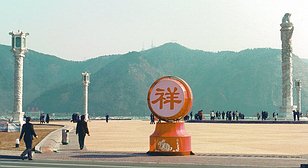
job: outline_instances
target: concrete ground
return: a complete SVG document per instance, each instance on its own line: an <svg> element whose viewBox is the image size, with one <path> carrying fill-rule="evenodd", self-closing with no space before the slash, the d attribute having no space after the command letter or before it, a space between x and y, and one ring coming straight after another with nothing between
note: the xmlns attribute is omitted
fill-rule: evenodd
<svg viewBox="0 0 308 168"><path fill-rule="evenodd" d="M229 124L207 123L186 123L185 126L187 133L191 136L192 140L191 144L193 153L227 154L259 154L292 155L308 155L308 124ZM147 152L149 149L149 136L155 131L155 125L150 125L148 121L140 121L136 120L126 121L115 121L111 120L108 124L103 120L89 121L90 136L86 138L86 145L89 151L110 151L133 152Z"/></svg>
<svg viewBox="0 0 308 168"><path fill-rule="evenodd" d="M64 145L60 144L61 130L48 137L58 144L52 147L58 149L53 152L45 152L33 155L35 160L59 160L67 161L71 160L80 161L90 161L101 162L106 164L111 163L126 165L133 163L137 165L145 164L150 165L185 165L188 167L199 165L211 166L232 167L300 167L300 165L308 163L308 148L307 124L234 124L200 123L185 123L187 133L191 135L192 139L192 151L197 155L189 156L149 156L145 154L149 149L149 137L155 129L155 125L150 125L148 121L140 121L136 120L126 121L119 121L111 120L108 124L101 120L89 121L90 136L86 136L86 148L83 150L79 150L77 139L74 128L76 124L67 121L57 122L57 124L66 125L66 128L72 129L69 135L70 139L69 145ZM50 145L41 144L42 148ZM0 163L1 161L1 150L0 152ZM49 140L45 140L46 144Z"/></svg>

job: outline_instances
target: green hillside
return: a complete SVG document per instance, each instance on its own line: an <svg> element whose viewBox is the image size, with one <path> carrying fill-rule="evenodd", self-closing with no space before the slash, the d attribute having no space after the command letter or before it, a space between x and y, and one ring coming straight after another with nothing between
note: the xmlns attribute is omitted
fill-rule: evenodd
<svg viewBox="0 0 308 168"><path fill-rule="evenodd" d="M257 49L249 49L238 52L223 51L215 53L189 49L175 43L168 43L156 48L140 52L132 52L122 55L100 57L82 62L75 62L63 60L53 56L46 55L31 51L27 55L25 61L25 98L24 109L31 107L37 107L49 113L63 113L82 112L82 91L81 72L88 70L91 74L91 82L89 88L89 113L93 116L101 116L107 114L125 116L145 116L149 115L146 99L148 89L155 80L166 75L173 75L181 77L191 86L194 97L193 111L195 112L200 109L207 110L238 110L249 116L253 116L258 112L265 110L271 112L278 111L281 101L281 61L280 50L267 48ZM0 46L1 61L0 82L1 93L5 93L6 100L0 102L0 111L12 110L13 90L13 57L7 46ZM302 79L303 83L302 94L303 102L303 111L308 110L308 87L304 83L308 83L308 79L304 74L308 73L308 63L294 55L294 78ZM9 55L3 58L3 53Z"/></svg>
<svg viewBox="0 0 308 168"><path fill-rule="evenodd" d="M111 61L117 58L117 56L111 57L107 59L107 57L99 57L94 60L93 59L83 62L68 61L59 58L55 56L48 55L40 53L30 50L26 55L24 62L24 97L23 108L25 112L30 108L39 106L34 105L36 104L31 103L33 100L38 98L43 93L55 88L61 87L68 84L81 80L81 73L85 71L89 71L94 73L107 64ZM13 67L14 69L14 59L13 54L8 46L0 45L0 92L3 94L0 94L0 112L5 112L12 111L13 107L13 92L14 87L13 82L14 78L13 73L14 75ZM38 108L43 110L45 108Z"/></svg>

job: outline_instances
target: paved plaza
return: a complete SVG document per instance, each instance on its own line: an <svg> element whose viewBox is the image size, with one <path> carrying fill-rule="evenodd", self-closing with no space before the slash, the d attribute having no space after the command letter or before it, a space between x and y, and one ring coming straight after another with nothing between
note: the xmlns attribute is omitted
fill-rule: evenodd
<svg viewBox="0 0 308 168"><path fill-rule="evenodd" d="M303 155L308 154L308 124L228 124L206 123L186 123L185 126L187 133L192 137L192 151L195 153L228 154L266 154L289 155ZM147 152L149 149L149 136L154 132L155 126L146 121L130 120L132 121L111 121L107 123L103 121L93 121L89 122L89 128L91 133L91 137L86 137L86 144L88 149L92 151L113 151L136 152Z"/></svg>
<svg viewBox="0 0 308 168"><path fill-rule="evenodd" d="M90 136L86 136L86 149L79 150L77 139L74 128L75 124L68 121L56 122L67 126L71 131L69 135L70 141L68 145L59 144L61 141L61 130L48 137L53 142L57 141L58 145L54 146L50 151L44 151L43 153L34 155L34 159L40 162L51 160L58 160L59 164L63 162L72 161L85 162L90 161L101 162L102 165L111 164L116 164L111 167L143 167L169 167L179 165L190 167L197 167L201 165L212 167L214 166L219 167L300 167L300 165L308 163L308 148L307 124L244 124L200 123L185 123L187 133L192 136L192 149L195 155L189 156L149 156L145 154L149 149L149 137L155 128L155 125L150 125L148 121L131 120L121 121L112 120L108 123L102 120L94 120L89 122ZM10 161L1 159L2 158L7 159L2 151L0 159L4 163L11 163ZM13 159L18 159L18 157L13 157Z"/></svg>

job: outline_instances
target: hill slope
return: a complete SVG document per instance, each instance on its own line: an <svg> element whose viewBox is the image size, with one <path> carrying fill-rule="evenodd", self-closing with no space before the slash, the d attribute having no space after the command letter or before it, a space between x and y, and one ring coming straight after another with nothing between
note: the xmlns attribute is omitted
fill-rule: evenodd
<svg viewBox="0 0 308 168"><path fill-rule="evenodd" d="M274 49L250 49L239 52L231 52L227 51L215 53L189 49L175 43L168 43L156 48L140 52L131 52L123 55L100 57L83 62L74 62L62 60L52 56L44 55L31 51L26 57L27 63L25 67L25 101L24 108L33 107L38 107L46 112L64 113L81 112L83 99L82 94L81 72L87 70L91 72L91 82L89 88L89 113L93 116L100 116L105 114L127 116L142 116L149 115L146 100L148 89L154 81L162 76L169 75L179 76L191 86L194 97L193 111L195 112L200 109L208 110L238 110L250 117L263 110L271 111L278 111L281 101L281 61L280 50ZM304 85L308 80L304 75L308 70L307 63L294 55L294 79L298 78L303 80L302 97L303 110L306 111L308 98L308 86ZM1 92L6 89L6 96L12 95L12 86L0 83ZM14 73L4 74L0 72L0 79L7 78ZM12 70L12 65L5 67ZM12 58L6 59L12 62ZM0 102L2 108L4 103ZM10 106L5 108L10 110Z"/></svg>
<svg viewBox="0 0 308 168"><path fill-rule="evenodd" d="M110 62L117 58L117 56L112 57L105 59L108 57L99 57L94 60L90 60L83 62L77 62L64 60L57 57L40 53L30 50L26 55L24 62L24 98L23 107L24 111L28 110L30 102L31 102L45 92L51 89L80 80L81 78L81 73L85 71L95 72ZM14 58L9 46L0 45L0 93L0 112L4 112L12 111L13 107L13 96L14 88L13 82L14 78L13 73L14 75Z"/></svg>

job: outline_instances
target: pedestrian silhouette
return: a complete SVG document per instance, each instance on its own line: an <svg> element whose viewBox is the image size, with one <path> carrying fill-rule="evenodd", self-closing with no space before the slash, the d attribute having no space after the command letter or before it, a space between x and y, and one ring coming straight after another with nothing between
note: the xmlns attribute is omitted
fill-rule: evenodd
<svg viewBox="0 0 308 168"><path fill-rule="evenodd" d="M90 136L88 128L87 123L85 120L85 115L82 115L81 118L81 120L77 122L76 133L77 135L78 133L78 137L80 149L81 151L84 147L84 142L86 134L89 136Z"/></svg>
<svg viewBox="0 0 308 168"><path fill-rule="evenodd" d="M33 136L37 138L38 137L35 132L33 126L30 122L31 118L30 117L26 117L26 122L27 123L23 124L19 139L20 141L23 137L26 148L26 149L21 155L22 159L24 160L26 153L28 156L28 160L32 160L32 144Z"/></svg>

